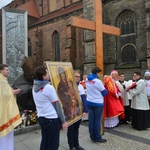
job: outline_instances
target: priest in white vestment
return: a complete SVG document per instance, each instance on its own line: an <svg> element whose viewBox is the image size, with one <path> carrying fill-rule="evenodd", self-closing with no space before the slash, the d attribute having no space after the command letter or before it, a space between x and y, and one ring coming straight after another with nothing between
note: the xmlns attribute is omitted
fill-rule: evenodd
<svg viewBox="0 0 150 150"><path fill-rule="evenodd" d="M18 108L15 97L14 95L20 93L21 91L21 89L17 89L13 90L10 86L7 81L7 77L9 72L8 66L4 64L0 64L0 150L14 150L14 131L13 133L14 128L18 126L21 122L20 114Z"/></svg>

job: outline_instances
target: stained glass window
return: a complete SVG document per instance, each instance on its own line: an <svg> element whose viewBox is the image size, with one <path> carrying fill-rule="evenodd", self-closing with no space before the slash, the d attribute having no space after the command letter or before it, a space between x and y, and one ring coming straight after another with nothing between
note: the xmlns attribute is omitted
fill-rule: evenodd
<svg viewBox="0 0 150 150"><path fill-rule="evenodd" d="M118 26L120 26L121 32L120 40L117 42L121 43L117 45L121 45L118 48L118 54L119 58L121 55L121 60L117 59L120 61L117 63L121 64L120 63L134 63L137 61L136 42L136 18L134 13L130 11L125 11L121 13L118 18L117 21Z"/></svg>

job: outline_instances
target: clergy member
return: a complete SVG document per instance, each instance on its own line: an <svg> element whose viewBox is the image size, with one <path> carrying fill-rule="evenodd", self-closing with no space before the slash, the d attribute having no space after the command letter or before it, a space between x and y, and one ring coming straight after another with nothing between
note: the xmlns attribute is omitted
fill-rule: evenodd
<svg viewBox="0 0 150 150"><path fill-rule="evenodd" d="M115 70L112 71L110 76L107 76L107 77L104 82L104 85L108 92L108 93L104 98L104 120L105 118L104 126L108 128L112 128L118 125L119 123L119 119L123 119L125 117L124 114L124 107L123 100L121 96L121 91L120 93L118 86L117 88L116 82L118 79L118 72Z"/></svg>
<svg viewBox="0 0 150 150"><path fill-rule="evenodd" d="M136 86L133 88L131 88L128 90L132 96L131 106L132 112L131 110L132 119L131 124L133 127L134 128L138 130L145 130L145 129L150 127L150 115L149 117L150 107L148 101L146 90L146 84L144 80L142 79L141 78L141 73L139 72L134 72L133 75L133 79L136 83Z"/></svg>
<svg viewBox="0 0 150 150"><path fill-rule="evenodd" d="M8 66L4 64L0 64L0 150L13 150L14 148L14 131L13 133L14 128L18 126L22 121L21 120L19 111L14 94L19 94L21 91L21 89L17 89L13 90L9 85L7 81L7 77L9 72Z"/></svg>

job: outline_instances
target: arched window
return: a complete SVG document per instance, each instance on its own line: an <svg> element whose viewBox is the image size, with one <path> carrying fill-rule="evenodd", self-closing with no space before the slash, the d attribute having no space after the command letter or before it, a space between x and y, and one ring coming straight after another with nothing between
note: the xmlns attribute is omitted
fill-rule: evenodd
<svg viewBox="0 0 150 150"><path fill-rule="evenodd" d="M131 45L129 45L125 46L122 50L122 62L124 63L125 62L132 63L136 61L136 52L135 47Z"/></svg>
<svg viewBox="0 0 150 150"><path fill-rule="evenodd" d="M54 53L55 61L60 61L60 42L59 33L56 31L55 30L52 36L53 41L53 45Z"/></svg>
<svg viewBox="0 0 150 150"><path fill-rule="evenodd" d="M134 21L132 19L131 21L131 33L135 33L134 25Z"/></svg>
<svg viewBox="0 0 150 150"><path fill-rule="evenodd" d="M134 27L135 29L135 23L133 19L134 18L129 18L131 17L127 18L124 20L123 19L120 26L121 28L121 34L124 35L128 34L135 33Z"/></svg>
<svg viewBox="0 0 150 150"><path fill-rule="evenodd" d="M127 10L125 10L118 16L117 21L117 26L120 27L121 31L121 36L118 38L117 43L117 53L118 59L117 57L118 63L117 61L118 65L123 64L127 64L136 63L137 59L136 44L136 16L133 11Z"/></svg>
<svg viewBox="0 0 150 150"><path fill-rule="evenodd" d="M125 33L125 26L124 22L122 22L121 27L121 34L124 35Z"/></svg>

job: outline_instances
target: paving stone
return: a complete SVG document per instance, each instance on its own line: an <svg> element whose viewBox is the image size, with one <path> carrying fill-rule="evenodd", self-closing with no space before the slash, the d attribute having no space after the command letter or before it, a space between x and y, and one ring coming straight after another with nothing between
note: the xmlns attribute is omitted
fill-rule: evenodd
<svg viewBox="0 0 150 150"><path fill-rule="evenodd" d="M150 149L150 144L149 146L150 140L150 129L149 129L142 131L138 131L132 128L131 125L119 125L119 126L112 129L105 129L105 133L102 137L107 139L107 143L92 143L89 137L88 125L88 121L83 121L80 127L79 141L81 146L85 148L85 150L146 150ZM41 131L39 125L37 125L30 127L22 129L21 130L23 131L15 131L15 150L39 150L41 138ZM60 135L60 145L59 150L69 150L69 147L67 141L67 130L61 130Z"/></svg>

